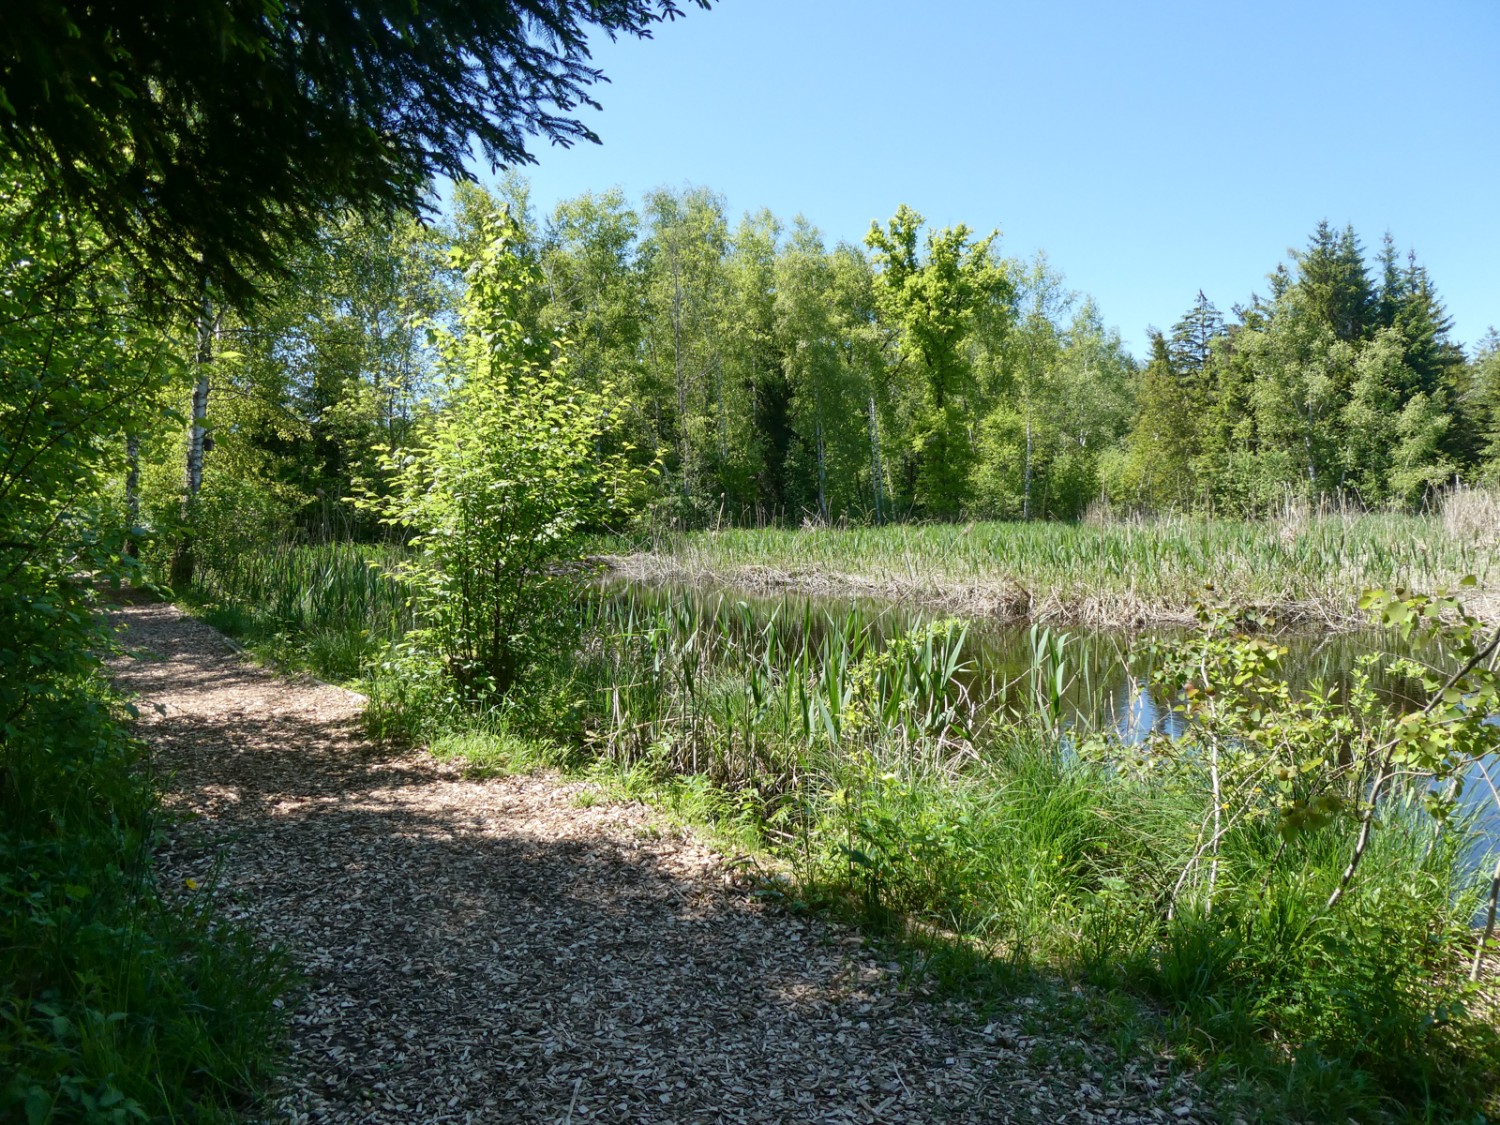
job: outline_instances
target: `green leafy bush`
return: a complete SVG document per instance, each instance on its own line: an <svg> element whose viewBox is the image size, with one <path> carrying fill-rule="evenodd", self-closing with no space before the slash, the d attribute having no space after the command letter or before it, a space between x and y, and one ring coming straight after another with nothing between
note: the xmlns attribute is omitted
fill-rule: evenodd
<svg viewBox="0 0 1500 1125"><path fill-rule="evenodd" d="M454 262L466 275L458 334L437 334L453 389L449 401L409 444L383 459L388 496L366 492L361 505L411 535L412 554L396 571L413 592L420 628L412 640L441 660L450 678L475 699L502 697L522 674L558 643L573 616L564 612L581 579L583 530L635 501L645 474L628 462L628 448L605 453L601 441L620 405L607 388L596 393L569 385L563 341L538 341L527 335L522 309L539 278L534 267L516 253L514 225L504 216L482 218L474 249L455 249Z"/></svg>
<svg viewBox="0 0 1500 1125"><path fill-rule="evenodd" d="M0 405L0 1120L25 1122L214 1119L246 1101L264 1072L277 1027L273 1003L284 979L275 959L253 949L245 935L218 924L205 904L169 902L155 887L151 853L159 807L141 745L126 733L124 712L104 687L99 656L110 646L86 575L119 576L124 524L90 519L129 434L149 418L172 365L169 342L159 325L138 317L118 262L81 227L67 233L27 210L26 186L0 170Z"/></svg>

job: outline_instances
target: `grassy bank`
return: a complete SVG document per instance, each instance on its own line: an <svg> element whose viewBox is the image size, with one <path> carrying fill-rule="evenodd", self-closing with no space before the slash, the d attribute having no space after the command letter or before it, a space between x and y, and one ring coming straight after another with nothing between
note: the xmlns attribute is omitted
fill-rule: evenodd
<svg viewBox="0 0 1500 1125"><path fill-rule="evenodd" d="M127 705L110 691L95 658L81 648L56 646L58 618L37 623L42 635L17 638L24 651L53 653L47 666L31 669L24 683L0 674L0 1120L29 1122L226 1121L248 1106L273 1067L280 1017L273 1005L288 980L283 966L186 889L160 887L152 852L163 817L146 749L129 731ZM63 604L71 640L106 645L104 633L90 629L87 597Z"/></svg>
<svg viewBox="0 0 1500 1125"><path fill-rule="evenodd" d="M1066 647L1039 645L1026 675L1035 710L1009 715L965 688L966 636L961 624L939 621L890 638L856 617L760 615L731 599L624 598L584 598L577 607L577 642L502 701L481 705L458 697L432 657L399 645L365 662L371 725L487 770L553 766L591 777L604 789L650 799L762 856L761 894L793 908L838 911L894 937L911 967L982 1003L1049 980L1058 996L1082 987L1123 1055L1160 1048L1204 1068L1224 1111L1262 1120L1470 1120L1488 1096L1500 1048L1461 972L1481 882L1461 860L1469 843L1461 823L1440 832L1421 804L1422 786L1390 789L1357 878L1334 906L1327 903L1354 851L1374 753L1399 717L1373 697L1305 698L1277 687L1275 647L1221 633L1183 644L1178 665L1203 668L1223 709L1196 716L1182 740L1125 745L1108 734L1059 728L1047 708ZM352 577L334 588L366 591L322 615L295 595L303 571L287 563L280 593L257 584L257 596L288 614L259 626L274 638L309 614L323 629L381 636L396 628L377 609L397 602ZM222 578L211 611L225 624L253 616ZM290 646L316 669L318 656L341 647Z"/></svg>
<svg viewBox="0 0 1500 1125"><path fill-rule="evenodd" d="M1134 625L1188 621L1210 583L1221 600L1268 610L1284 621L1354 622L1359 590L1372 587L1437 588L1451 586L1466 574L1479 577L1487 616L1496 616L1500 571L1496 527L1500 527L1500 504L1479 493L1465 499L1468 509L1430 515L1348 514L1291 508L1278 520L1255 522L1183 517L1073 524L1048 522L947 524L805 529L725 529L613 544L612 564L625 576L703 582L754 590L791 589L814 594L868 594L968 614L1093 626Z"/></svg>

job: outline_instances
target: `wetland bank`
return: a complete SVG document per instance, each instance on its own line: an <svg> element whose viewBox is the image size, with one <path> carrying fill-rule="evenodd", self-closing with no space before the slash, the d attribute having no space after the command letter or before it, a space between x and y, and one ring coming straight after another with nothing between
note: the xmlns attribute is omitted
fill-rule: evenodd
<svg viewBox="0 0 1500 1125"><path fill-rule="evenodd" d="M1472 575L1479 584L1466 592L1469 605L1482 616L1500 617L1500 503L1486 492L1457 492L1446 497L1428 514L1372 513L1290 499L1263 520L1219 519L1189 514L1130 518L1103 516L1078 523L991 521L867 526L737 529L675 533L621 540L605 560L612 572L633 579L703 584L763 593L783 590L824 597L866 597L998 621L1109 629L1193 624L1199 603L1216 602L1273 617L1282 626L1349 630L1369 624L1357 600L1369 588L1445 589Z"/></svg>

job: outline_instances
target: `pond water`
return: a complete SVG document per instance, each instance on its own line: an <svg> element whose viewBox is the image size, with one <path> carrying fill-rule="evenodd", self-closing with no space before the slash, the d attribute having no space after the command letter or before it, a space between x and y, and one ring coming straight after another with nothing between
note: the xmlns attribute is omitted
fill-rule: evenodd
<svg viewBox="0 0 1500 1125"><path fill-rule="evenodd" d="M1127 741L1140 741L1154 731L1174 733L1181 720L1151 681L1152 664L1143 651L1145 641L1185 636L1186 630L1152 630L1136 633L1121 630L1037 629L985 619L965 619L968 626L966 682L977 698L991 698L1013 712L1023 713L1037 705L1036 679L1031 673L1039 645L1057 655L1062 669L1057 720L1068 727L1088 729L1111 728ZM847 619L852 613L878 637L889 638L942 616L931 610L871 599L814 597L794 593L766 595L682 584L614 581L605 590L647 607L689 604L709 615L721 604L747 607L758 626L776 615L787 627L819 629L828 618ZM1300 629L1279 633L1276 639L1287 651L1281 662L1293 690L1320 684L1342 689L1361 655L1374 651L1423 657L1431 655L1409 649L1396 634L1381 630L1340 631ZM1489 845L1500 841L1500 813L1477 767L1467 776L1462 803L1477 815L1481 845L1473 859L1480 863ZM1388 677L1376 680L1376 691L1397 707L1413 709L1421 705L1420 685ZM1490 775L1500 785L1499 763L1489 762Z"/></svg>

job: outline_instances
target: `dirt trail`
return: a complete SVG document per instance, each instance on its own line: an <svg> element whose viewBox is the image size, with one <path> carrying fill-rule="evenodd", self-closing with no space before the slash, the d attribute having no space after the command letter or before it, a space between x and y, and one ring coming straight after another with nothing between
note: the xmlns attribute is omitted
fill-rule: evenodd
<svg viewBox="0 0 1500 1125"><path fill-rule="evenodd" d="M115 663L118 683L139 696L143 731L169 784L168 803L192 815L175 830L162 859L166 880L211 879L224 910L288 950L306 985L293 1000L291 1056L283 1086L264 1116L270 1120L364 1122L923 1122L1192 1121L1199 1111L1164 1088L1163 1067L1107 1067L1108 1048L1071 1038L1031 1034L1025 1004L986 1022L905 989L850 930L767 912L735 886L721 859L634 804L582 806L582 786L546 777L471 780L419 753L384 754L359 735L360 696L327 685L275 676L241 659L218 633L166 604L122 606L117 615L130 656Z"/></svg>

